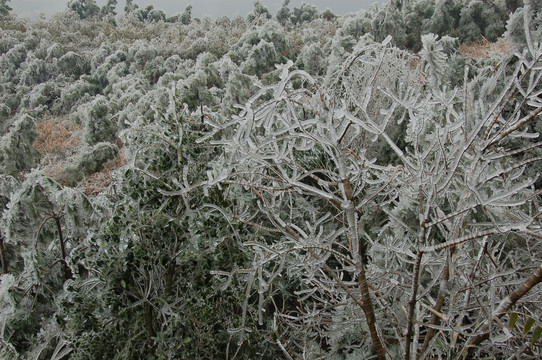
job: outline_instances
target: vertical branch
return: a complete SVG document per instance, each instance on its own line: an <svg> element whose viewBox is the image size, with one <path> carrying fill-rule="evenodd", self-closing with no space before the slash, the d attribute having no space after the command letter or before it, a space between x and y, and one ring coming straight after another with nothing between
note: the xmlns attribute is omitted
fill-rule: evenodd
<svg viewBox="0 0 542 360"><path fill-rule="evenodd" d="M469 104L468 95L468 84L469 66L465 66L464 74L463 103L463 126L464 142L467 143L467 139L469 130L468 124L469 120L467 114L472 110L468 108L473 105Z"/></svg>
<svg viewBox="0 0 542 360"><path fill-rule="evenodd" d="M174 276L176 269L175 258L169 260L169 264L168 264L166 273L165 282L165 292L166 296L168 296L172 294L173 290Z"/></svg>
<svg viewBox="0 0 542 360"><path fill-rule="evenodd" d="M4 241L4 237L2 232L0 228L0 250L2 265L3 273L5 274L9 272L5 251Z"/></svg>
<svg viewBox="0 0 542 360"><path fill-rule="evenodd" d="M175 256L170 259L169 260L167 267L165 278L165 292L166 296L170 296L173 292L173 287L175 276L174 276L176 272L176 255ZM174 233L176 240L174 248L174 254L178 254L177 253L179 250L179 246L177 234L175 231Z"/></svg>
<svg viewBox="0 0 542 360"><path fill-rule="evenodd" d="M144 319L145 325L147 332L150 337L154 337L155 335L153 325L153 318L152 307L149 301L145 300L143 304L144 315Z"/></svg>
<svg viewBox="0 0 542 360"><path fill-rule="evenodd" d="M358 282L362 298L363 306L363 310L365 314L370 333L372 340L377 356L379 360L386 360L386 353L380 337L377 331L376 326L376 319L372 302L369 290L364 267L363 266L360 268L360 272L358 276Z"/></svg>
<svg viewBox="0 0 542 360"><path fill-rule="evenodd" d="M382 360L386 359L386 353L380 337L376 328L376 320L373 303L370 294L363 261L363 257L360 252L363 247L361 246L355 219L355 206L353 200L353 191L349 179L345 178L342 183L344 187L344 192L346 200L342 205L343 210L345 211L350 235L352 243L352 254L359 272L358 279L358 284L361 294L363 307L362 308L365 314L372 340L378 359Z"/></svg>
<svg viewBox="0 0 542 360"><path fill-rule="evenodd" d="M55 222L59 236L59 239L61 251L62 261L64 265L64 270L65 280L71 279L73 278L71 270L68 265L66 261L66 256L67 258L65 247L65 243L62 229L59 216L55 214L54 217Z"/></svg>
<svg viewBox="0 0 542 360"><path fill-rule="evenodd" d="M432 315L430 322L430 325L439 325L441 320L437 313L440 312L444 303L446 290L445 290L450 277L450 265L452 260L453 248L451 248L448 254L447 260L441 278L441 282L436 302L434 309L435 311ZM421 355L416 358L421 359L423 355L428 348L431 341L436 333L435 329L432 326L428 327L424 342L421 349L420 354Z"/></svg>
<svg viewBox="0 0 542 360"><path fill-rule="evenodd" d="M411 298L408 303L409 307L408 317L407 324L407 331L405 341L405 351L404 360L410 360L411 345L414 328L415 307L418 287L420 267L421 262L423 254L423 251L420 249L417 254L414 270L412 282L412 290Z"/></svg>
<svg viewBox="0 0 542 360"><path fill-rule="evenodd" d="M423 206L423 190L420 182L418 194L419 208L419 218L421 230L419 236L419 242L412 280L412 292L411 297L408 303L409 307L407 323L407 331L405 341L404 360L410 360L411 346L412 338L414 331L415 308L420 274L421 261L423 256L423 249L420 247L424 245L427 230L424 207Z"/></svg>

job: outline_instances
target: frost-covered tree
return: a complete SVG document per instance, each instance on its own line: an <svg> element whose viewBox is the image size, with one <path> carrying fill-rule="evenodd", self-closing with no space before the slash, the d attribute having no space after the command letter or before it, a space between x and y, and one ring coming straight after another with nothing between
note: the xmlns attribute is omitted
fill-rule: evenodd
<svg viewBox="0 0 542 360"><path fill-rule="evenodd" d="M100 15L103 17L109 15L116 16L117 14L116 12L117 0L108 0L106 4L106 5L103 6L100 11Z"/></svg>
<svg viewBox="0 0 542 360"><path fill-rule="evenodd" d="M243 71L248 74L260 76L274 69L274 64L283 63L290 50L288 44L285 34L278 22L271 20L263 25L251 31L246 32L236 45L230 52L230 56L237 62L241 64Z"/></svg>
<svg viewBox="0 0 542 360"><path fill-rule="evenodd" d="M251 75L255 75L259 77L268 72L274 69L274 65L280 61L280 54L276 50L273 44L268 42L264 40L262 40L251 49L246 60L242 63L243 71Z"/></svg>
<svg viewBox="0 0 542 360"><path fill-rule="evenodd" d="M428 77L429 83L433 88L438 88L450 81L447 77L445 73L447 69L449 60L446 51L446 47L452 48L455 41L453 38L446 36L441 39L437 40L437 35L431 33L422 36L422 41L423 47L420 52L421 57L423 61L424 71Z"/></svg>
<svg viewBox="0 0 542 360"><path fill-rule="evenodd" d="M327 67L326 55L320 44L316 33L310 30L305 30L303 42L303 46L297 60L296 64L309 73L315 75L323 75Z"/></svg>
<svg viewBox="0 0 542 360"><path fill-rule="evenodd" d="M65 11L48 19L24 20L8 16L0 21L0 229L0 359L213 358L400 358L540 358L540 345L540 186L540 36L538 2L426 0L399 2L344 16L327 15L306 4L291 10L287 0L273 20L261 2L247 19L240 17L182 21L181 14L169 18L151 5L141 8L128 0L126 17L94 16L82 20L76 11ZM484 58L466 59L457 48L474 25L482 35L497 31L515 8L507 33L517 52L494 52ZM109 11L116 1L101 1ZM75 188L84 188L91 196L85 197Z"/></svg>
<svg viewBox="0 0 542 360"><path fill-rule="evenodd" d="M268 9L263 4L260 0L254 0L253 3L254 8L252 12L248 14L247 19L250 22L260 19L260 18L265 19L269 19L271 18L271 14L270 14Z"/></svg>
<svg viewBox="0 0 542 360"><path fill-rule="evenodd" d="M290 2L290 0L283 0L282 3L281 7L278 11L276 15L276 18L279 23L283 26L287 25L290 21L291 13L291 11L288 6Z"/></svg>
<svg viewBox="0 0 542 360"><path fill-rule="evenodd" d="M69 165L65 167L63 174L58 178L61 182L67 185L74 185L85 178L102 170L104 164L116 157L119 151L118 147L111 143L105 142L101 142L88 147L84 147L70 160Z"/></svg>
<svg viewBox="0 0 542 360"><path fill-rule="evenodd" d="M470 80L468 67L461 87L449 88L446 83L430 79L442 77L442 51L431 36L425 38L424 67L413 67L413 56L390 46L390 38L379 44L363 39L323 85L304 71L290 70L292 63L281 67L280 82L263 88L243 105L239 114L226 123L208 121L212 142L226 151L212 163L207 183L228 186L234 207L220 209L227 221L251 226L255 233L241 242L253 260L251 266L241 270L216 272L227 284L239 277L246 282L243 320L256 319L262 328L274 331L279 346L288 358L349 355L401 358L425 357L435 353L442 357L478 357L489 351L501 359L524 351L540 339L539 309L540 291L536 287L542 280L538 244L540 236L539 198L534 179L524 169L539 163L537 135L528 124L540 119L542 104L536 89L540 86L539 48L530 42L529 54L517 54L514 70L506 69L508 58L502 58L500 66L484 69L484 75ZM257 302L259 310L250 312L249 305ZM246 333L244 322L235 331ZM535 323L536 330L524 336ZM500 321L509 319L508 327Z"/></svg>
<svg viewBox="0 0 542 360"><path fill-rule="evenodd" d="M19 187L19 183L13 176L2 174L0 177L0 220L3 216L3 212L7 209L7 205L10 201L12 194L14 194ZM0 223L0 259L1 265L0 269L1 273L0 274L5 274L9 273L9 266L10 268L9 260L10 256L8 250L11 250L5 246L5 239L3 227L3 224Z"/></svg>
<svg viewBox="0 0 542 360"><path fill-rule="evenodd" d="M12 9L7 3L8 2L12 1L10 0L0 0L0 17L6 16L9 15L9 14Z"/></svg>
<svg viewBox="0 0 542 360"><path fill-rule="evenodd" d="M51 112L54 102L60 95L60 89L54 80L34 86L21 100L21 105L25 107L32 116L37 117Z"/></svg>
<svg viewBox="0 0 542 360"><path fill-rule="evenodd" d="M3 305L0 320L0 329L3 341L0 347L0 353L4 359L16 359L22 357L51 357L64 347L54 315L60 305L57 301L63 290L63 285L70 282L73 277L77 275L77 264L72 263L72 255L93 219L93 208L87 198L80 193L69 188L65 188L36 171L28 175L24 182L12 194L3 217L2 225L5 230L5 245L9 251L9 273L2 275L0 301Z"/></svg>
<svg viewBox="0 0 542 360"><path fill-rule="evenodd" d="M227 316L235 311L239 297L236 291L220 290L210 275L210 269L224 266L232 270L245 262L245 254L233 248L228 224L212 204L225 201L221 193L210 188L208 193L200 183L205 180L206 160L214 157L215 151L206 144L199 144L195 142L204 126L198 116L192 116L179 100L180 89L173 88L166 93L165 106L155 110L155 118L151 121L142 116L132 118L130 126L122 133L128 164L116 173L115 194L110 196L116 204L111 217L105 222L102 230L84 239L85 252L79 260L93 276L85 281L74 283L59 297L62 308L56 313L63 321L60 325L66 342L72 350L71 357L78 359L100 359L106 357L115 359L136 358L147 355L162 358L185 357L195 359L206 359L234 355L237 350L226 328L237 326L237 318ZM255 331L250 343L238 355L249 358L260 356L274 358L278 355ZM191 188L187 193L169 196L179 182Z"/></svg>
<svg viewBox="0 0 542 360"><path fill-rule="evenodd" d="M337 15L333 13L330 9L327 9L321 13L320 16L322 18L328 21L331 21L337 18Z"/></svg>
<svg viewBox="0 0 542 360"><path fill-rule="evenodd" d="M12 67L16 69L26 60L27 54L27 50L23 43L19 43L12 47L6 52L2 54L2 67L5 71L7 67Z"/></svg>
<svg viewBox="0 0 542 360"><path fill-rule="evenodd" d="M182 79L177 82L178 89L182 89L181 94L182 101L187 105L190 110L194 110L203 106L207 106L211 107L217 105L218 97L216 95L217 90L223 86L219 71L216 66L216 58L212 55L208 53L203 53L198 56L194 69L186 79Z"/></svg>
<svg viewBox="0 0 542 360"><path fill-rule="evenodd" d="M190 5L188 5L180 16L180 22L185 25L187 25L191 23L192 21L192 6Z"/></svg>
<svg viewBox="0 0 542 360"><path fill-rule="evenodd" d="M402 12L390 3L377 12L372 19L371 28L372 34L375 40L382 41L388 36L392 36L393 40L398 46L402 46L405 42L406 32L405 19Z"/></svg>
<svg viewBox="0 0 542 360"><path fill-rule="evenodd" d="M78 54L73 51L69 51L59 57L57 62L58 70L63 74L67 76L73 76L76 80L82 75L88 73L89 69L89 65L86 59L82 55Z"/></svg>
<svg viewBox="0 0 542 360"><path fill-rule="evenodd" d="M83 19L91 18L100 14L100 9L97 5L95 0L71 0L68 4L68 8L76 12L82 20Z"/></svg>
<svg viewBox="0 0 542 360"><path fill-rule="evenodd" d="M300 24L305 22L309 22L317 18L319 14L318 10L315 6L305 3L303 3L300 8L295 7L290 18L293 24Z"/></svg>
<svg viewBox="0 0 542 360"><path fill-rule="evenodd" d="M146 20L152 22L165 21L166 19L166 15L164 11L157 9L153 9L149 11L148 12L144 18Z"/></svg>
<svg viewBox="0 0 542 360"><path fill-rule="evenodd" d="M124 10L127 15L135 11L140 7L132 0L126 0Z"/></svg>
<svg viewBox="0 0 542 360"><path fill-rule="evenodd" d="M83 138L84 142L90 145L94 145L100 142L107 142L115 139L116 131L116 125L112 120L111 109L111 105L106 97L99 95L92 101L79 108L79 116L83 124Z"/></svg>
<svg viewBox="0 0 542 360"><path fill-rule="evenodd" d="M25 62L21 65L20 80L19 80L21 85L29 86L39 84L47 80L50 75L47 70L47 65L45 61L37 57L30 53Z"/></svg>
<svg viewBox="0 0 542 360"><path fill-rule="evenodd" d="M510 17L507 24L505 36L520 50L527 48L527 42L524 35L526 23L528 25L529 37L535 42L542 37L542 6L539 2L526 0L523 9L517 9Z"/></svg>
<svg viewBox="0 0 542 360"><path fill-rule="evenodd" d="M459 22L461 8L459 2L452 0L443 0L435 2L434 11L430 19L422 25L423 27L422 32L428 31L436 34L443 35L457 36L457 30Z"/></svg>
<svg viewBox="0 0 542 360"><path fill-rule="evenodd" d="M483 36L491 41L495 41L498 37L502 35L505 29L505 20L504 15L506 12L506 7L503 0L488 2L477 0L473 0L461 9L459 24L458 33L462 41L472 41L479 40Z"/></svg>
<svg viewBox="0 0 542 360"><path fill-rule="evenodd" d="M86 103L92 101L93 96L97 94L101 90L99 85L92 82L88 79L80 79L68 85L61 90L60 99L55 103L54 108L57 112L69 113L78 108L78 106Z"/></svg>
<svg viewBox="0 0 542 360"><path fill-rule="evenodd" d="M6 134L0 138L0 171L2 174L17 175L23 171L27 171L35 165L38 157L38 152L33 146L34 141L38 135L36 128L36 120L30 116L25 114L17 118L11 126Z"/></svg>
<svg viewBox="0 0 542 360"><path fill-rule="evenodd" d="M230 116L234 113L237 112L236 105L247 101L258 89L257 85L258 83L257 78L243 73L239 67L230 58L225 58L219 62L218 67L221 77L224 83L224 97L222 100L221 112L226 116Z"/></svg>

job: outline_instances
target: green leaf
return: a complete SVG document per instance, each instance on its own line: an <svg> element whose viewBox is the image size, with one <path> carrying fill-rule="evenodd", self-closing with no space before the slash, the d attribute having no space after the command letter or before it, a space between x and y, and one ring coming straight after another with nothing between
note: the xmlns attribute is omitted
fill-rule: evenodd
<svg viewBox="0 0 542 360"><path fill-rule="evenodd" d="M510 329L512 329L515 325L518 319L518 314L514 312L513 311L510 315L510 317L508 327Z"/></svg>
<svg viewBox="0 0 542 360"><path fill-rule="evenodd" d="M527 334L535 322L536 321L532 318L530 318L526 321L523 332L525 334Z"/></svg>
<svg viewBox="0 0 542 360"><path fill-rule="evenodd" d="M542 327L538 326L537 326L534 331L531 340L531 345L533 345L540 340L540 339L542 335Z"/></svg>
<svg viewBox="0 0 542 360"><path fill-rule="evenodd" d="M127 286L125 281L123 280L121 280L121 286L125 289L126 289L126 285Z"/></svg>
<svg viewBox="0 0 542 360"><path fill-rule="evenodd" d="M186 344L191 342L191 337L187 337L183 339L183 343Z"/></svg>

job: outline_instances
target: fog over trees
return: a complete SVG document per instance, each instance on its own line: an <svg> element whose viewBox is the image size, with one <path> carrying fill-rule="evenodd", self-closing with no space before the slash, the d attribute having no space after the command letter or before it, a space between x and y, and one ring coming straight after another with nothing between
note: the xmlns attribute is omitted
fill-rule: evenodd
<svg viewBox="0 0 542 360"><path fill-rule="evenodd" d="M531 0L393 0L383 6L341 16L306 3L298 7L285 0L276 15L257 0L247 17L195 18L191 6L173 15L139 1L127 1L123 9L113 0L100 7L94 0L69 0L65 10L47 19L22 19L14 15L8 0L0 0L0 359L538 359L542 357L542 182L540 175L542 160L542 4Z"/></svg>

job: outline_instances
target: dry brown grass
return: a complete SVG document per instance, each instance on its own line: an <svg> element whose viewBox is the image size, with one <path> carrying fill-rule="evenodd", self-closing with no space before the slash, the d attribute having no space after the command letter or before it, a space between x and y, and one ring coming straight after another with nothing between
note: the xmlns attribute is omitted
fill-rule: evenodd
<svg viewBox="0 0 542 360"><path fill-rule="evenodd" d="M496 42L490 42L486 39L484 37L481 41L461 44L458 50L460 54L470 59L480 59L487 58L492 53L498 52L503 53L509 53L513 51L514 47L512 43L500 37Z"/></svg>
<svg viewBox="0 0 542 360"><path fill-rule="evenodd" d="M79 146L80 142L80 127L76 124L70 124L65 118L59 117L54 118L46 118L37 124L37 129L40 133L33 145L41 154L42 158L40 164L44 174L60 182L65 172L65 166L64 159L69 151L72 151Z"/></svg>
<svg viewBox="0 0 542 360"><path fill-rule="evenodd" d="M106 190L111 183L112 179L112 172L122 166L126 164L126 160L124 156L124 149L121 148L117 156L113 159L105 163L101 171L93 174L87 177L78 183L77 187L81 189L88 195L96 195Z"/></svg>
<svg viewBox="0 0 542 360"><path fill-rule="evenodd" d="M81 128L76 124L72 124L62 118L48 118L38 123L37 128L40 134L33 145L42 155L41 166L45 175L59 181L65 185L66 167L68 165L66 157L80 145L80 132ZM119 154L113 159L105 163L101 171L93 174L85 178L76 185L81 189L88 195L96 195L106 190L112 180L112 172L126 163L123 149L120 149Z"/></svg>
<svg viewBox="0 0 542 360"><path fill-rule="evenodd" d="M37 124L37 129L40 133L33 146L42 154L54 153L59 154L67 152L69 150L76 148L80 142L80 138L78 135L80 128L77 124L69 124L62 118L47 118Z"/></svg>

